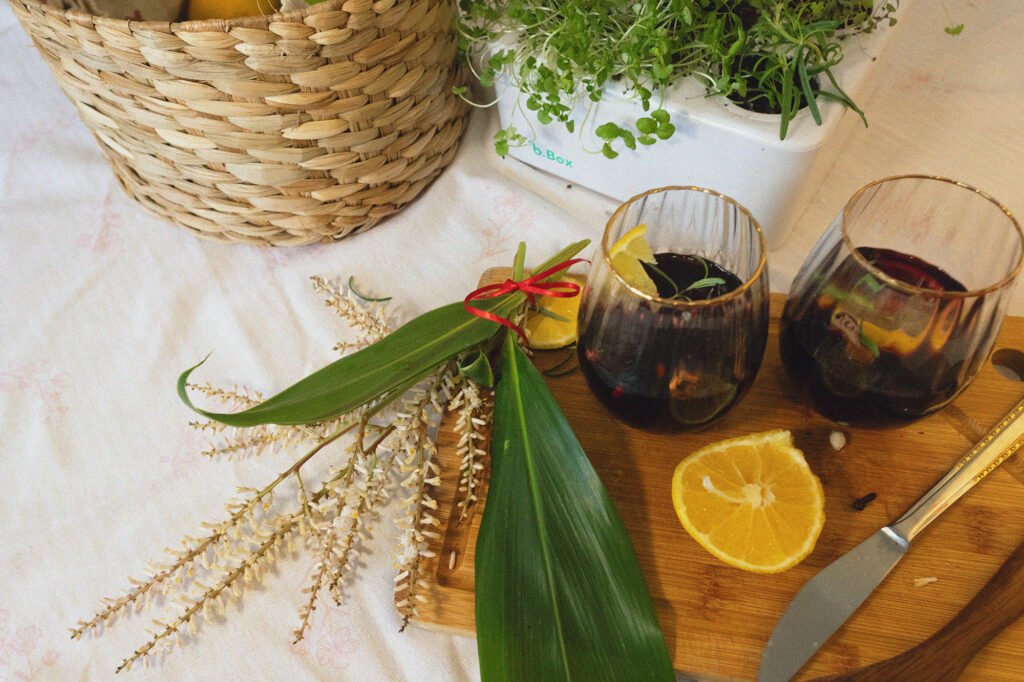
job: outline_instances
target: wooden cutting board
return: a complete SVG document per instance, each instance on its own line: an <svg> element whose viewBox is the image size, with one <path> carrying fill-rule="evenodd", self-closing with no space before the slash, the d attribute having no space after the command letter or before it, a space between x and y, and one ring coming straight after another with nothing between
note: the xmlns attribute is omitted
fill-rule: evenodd
<svg viewBox="0 0 1024 682"><path fill-rule="evenodd" d="M987 362L971 387L941 412L895 430L844 429L805 408L780 366L777 343L778 319L784 297L773 296L770 334L763 366L747 397L722 420L703 431L672 435L654 435L627 427L610 416L591 393L579 371L547 382L622 516L654 600L676 669L698 677L755 679L762 648L793 594L816 572L900 515L946 471L1024 395L1024 383L1004 377ZM879 588L805 667L796 679L806 679L856 668L897 654L927 638L968 602L1024 538L1024 461L1015 455L929 527ZM670 498L671 475L680 458L712 441L775 428L788 428L825 488L827 521L813 553L796 567L777 575L752 574L726 565L703 550L678 523ZM443 534L431 547L437 555L425 568L427 603L421 605L416 624L469 635L474 633L474 548L487 488L464 522L451 513L459 466L451 418L443 422L438 441L443 483L438 495ZM1023 618L994 639L973 661L962 680L1024 680L1024 622ZM1007 318L996 345L1004 364L1019 362L1024 350L1024 318ZM544 370L563 360L569 351L549 351L536 353L536 366ZM847 445L837 453L829 444L829 434L837 428L847 434ZM861 511L853 509L853 501L873 491L878 497ZM939 580L915 588L915 579L933 577Z"/></svg>

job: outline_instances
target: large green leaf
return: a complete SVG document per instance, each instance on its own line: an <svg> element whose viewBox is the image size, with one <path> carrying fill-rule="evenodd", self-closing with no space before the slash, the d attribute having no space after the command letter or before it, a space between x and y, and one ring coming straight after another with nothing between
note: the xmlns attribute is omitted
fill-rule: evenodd
<svg viewBox="0 0 1024 682"><path fill-rule="evenodd" d="M197 365L183 372L178 379L177 389L180 398L196 412L231 426L245 427L268 423L294 425L323 421L351 411L402 385L423 376L448 359L486 340L501 328L498 324L468 313L460 302L437 308L414 319L374 344L330 364L252 408L236 413L216 413L197 408L189 399L186 388L188 378ZM478 308L506 315L522 297L521 293L476 303Z"/></svg>
<svg viewBox="0 0 1024 682"><path fill-rule="evenodd" d="M216 413L196 407L187 394L188 377L202 362L184 371L177 381L178 395L187 406L208 418L236 427L248 427L263 424L299 425L322 421L344 414L410 385L442 363L492 337L500 328L499 324L468 313L463 302L437 308L416 318L374 344L324 367L256 406L236 413ZM474 301L474 307L506 317L526 300L523 293L517 292L490 299ZM569 244L537 268L538 273L571 258L590 243L588 239ZM521 277L526 245L520 244L516 259L516 278Z"/></svg>
<svg viewBox="0 0 1024 682"><path fill-rule="evenodd" d="M503 350L496 393L492 447L492 472L476 549L475 566L476 627L482 680L675 680L674 672L645 581L624 527L608 495L536 368L527 360L510 335Z"/></svg>

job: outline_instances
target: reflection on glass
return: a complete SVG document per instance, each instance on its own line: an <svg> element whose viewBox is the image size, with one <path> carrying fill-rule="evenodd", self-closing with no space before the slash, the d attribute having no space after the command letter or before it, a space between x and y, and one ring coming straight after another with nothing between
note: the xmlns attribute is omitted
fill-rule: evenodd
<svg viewBox="0 0 1024 682"><path fill-rule="evenodd" d="M949 180L919 176L904 176L874 182L858 192L817 243L794 281L782 318L780 344L783 363L791 376L805 388L814 408L829 419L868 427L918 417L943 407L971 382L990 352L1004 316L1012 286L1024 257L1024 235L1012 215L985 193Z"/></svg>
<svg viewBox="0 0 1024 682"><path fill-rule="evenodd" d="M581 366L592 390L615 416L631 425L654 430L676 430L704 425L724 415L746 393L760 366L766 342L768 319L768 282L764 241L758 225L746 209L724 196L697 188L672 187L651 191L634 198L619 208L610 220L589 275L580 308L578 349ZM610 249L625 233L642 224L657 262L643 267L659 289L656 296L631 285L612 265Z"/></svg>

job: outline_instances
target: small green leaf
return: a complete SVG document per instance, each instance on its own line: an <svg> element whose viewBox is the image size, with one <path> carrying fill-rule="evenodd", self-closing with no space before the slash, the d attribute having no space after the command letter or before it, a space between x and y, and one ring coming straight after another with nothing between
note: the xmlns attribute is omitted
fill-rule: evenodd
<svg viewBox="0 0 1024 682"><path fill-rule="evenodd" d="M575 121L571 120L567 120L565 124L567 130L571 135L574 131L575 127Z"/></svg>
<svg viewBox="0 0 1024 682"><path fill-rule="evenodd" d="M673 290L672 294L667 297L672 298L680 293L677 284L674 279L667 274L654 263L644 263L644 268L651 271L663 279Z"/></svg>
<svg viewBox="0 0 1024 682"><path fill-rule="evenodd" d="M492 76L486 73L484 73L479 76L479 82L485 87L489 87L493 86L494 82Z"/></svg>
<svg viewBox="0 0 1024 682"><path fill-rule="evenodd" d="M864 273L854 286L853 291L862 286L867 288L873 293L877 293L885 289L886 285L881 282L870 273Z"/></svg>
<svg viewBox="0 0 1024 682"><path fill-rule="evenodd" d="M569 375L579 370L579 363L575 353L574 352L571 358L577 360L570 365L561 367L560 369L553 368L542 373L545 377L558 378Z"/></svg>
<svg viewBox="0 0 1024 682"><path fill-rule="evenodd" d="M613 123L609 122L598 126L595 130L595 134L599 137L605 140L611 140L617 138L619 135L619 127Z"/></svg>
<svg viewBox="0 0 1024 682"><path fill-rule="evenodd" d="M536 114L537 119L540 123L545 125L549 124L552 120L551 115L546 111L542 110L538 110Z"/></svg>
<svg viewBox="0 0 1024 682"><path fill-rule="evenodd" d="M637 138L639 143L646 145L652 145L656 143L656 138L649 135L643 135Z"/></svg>
<svg viewBox="0 0 1024 682"><path fill-rule="evenodd" d="M711 287L725 284L725 280L718 277L707 277L691 283L687 288L683 290L684 293L692 290Z"/></svg>
<svg viewBox="0 0 1024 682"><path fill-rule="evenodd" d="M802 56L797 57L797 71L799 78L802 92L809 108L813 119L817 125L822 125L822 118L815 98L815 94L810 81L807 71L806 64Z"/></svg>
<svg viewBox="0 0 1024 682"><path fill-rule="evenodd" d="M657 123L653 118L643 117L636 120L636 127L639 132L647 135L652 134L657 130Z"/></svg>
<svg viewBox="0 0 1024 682"><path fill-rule="evenodd" d="M621 136L626 147L632 150L636 150L636 140L634 135L630 132L626 130L621 130Z"/></svg>
<svg viewBox="0 0 1024 682"><path fill-rule="evenodd" d="M670 123L659 125L659 126L656 132L657 137L663 140L669 139L675 132L675 126Z"/></svg>
<svg viewBox="0 0 1024 682"><path fill-rule="evenodd" d="M462 95L467 92L468 89L467 86L452 86L452 93L456 95Z"/></svg>
<svg viewBox="0 0 1024 682"><path fill-rule="evenodd" d="M875 342L861 331L859 339L863 347L867 349L877 359L880 355L880 350Z"/></svg>
<svg viewBox="0 0 1024 682"><path fill-rule="evenodd" d="M491 364L486 354L477 349L469 352L458 364L459 371L465 376L479 384L488 387L494 386L494 376Z"/></svg>
<svg viewBox="0 0 1024 682"><path fill-rule="evenodd" d="M613 150L610 144L606 142L602 147L602 153L605 157L609 159L613 159L617 157L618 153Z"/></svg>
<svg viewBox="0 0 1024 682"><path fill-rule="evenodd" d="M668 79L672 72L672 67L660 63L656 63L651 66L652 75L659 80L664 80Z"/></svg>
<svg viewBox="0 0 1024 682"><path fill-rule="evenodd" d="M565 317L553 312L547 308L540 306L536 312L544 316L563 322L569 322L569 320Z"/></svg>
<svg viewBox="0 0 1024 682"><path fill-rule="evenodd" d="M735 40L729 48L726 56L727 58L732 57L740 53L740 52L745 46L745 39L741 28L740 30L739 37Z"/></svg>
<svg viewBox="0 0 1024 682"><path fill-rule="evenodd" d="M944 30L948 35L954 36L958 35L962 32L964 28L964 24L961 23L955 26L945 27Z"/></svg>
<svg viewBox="0 0 1024 682"><path fill-rule="evenodd" d="M559 362L541 373L547 377L557 377L566 375L578 368L578 357L575 344L569 347L569 353ZM577 362L573 363L574 359Z"/></svg>
<svg viewBox="0 0 1024 682"><path fill-rule="evenodd" d="M350 276L348 283L348 287L352 294L362 300L369 302L383 302L391 300L392 297L383 297L375 298L367 296L361 293L356 289L355 284L354 276Z"/></svg>
<svg viewBox="0 0 1024 682"><path fill-rule="evenodd" d="M793 75L791 71L787 70L781 74L782 82L782 86L779 104L781 110L780 131L780 140L784 140L788 131L789 123L795 113L796 107L793 106Z"/></svg>
<svg viewBox="0 0 1024 682"><path fill-rule="evenodd" d="M670 116L669 112L663 109L658 109L650 113L651 118L652 118L660 124L664 125L670 123Z"/></svg>
<svg viewBox="0 0 1024 682"><path fill-rule="evenodd" d="M495 151L498 156L504 157L508 155L509 151L509 144L507 140L495 140Z"/></svg>

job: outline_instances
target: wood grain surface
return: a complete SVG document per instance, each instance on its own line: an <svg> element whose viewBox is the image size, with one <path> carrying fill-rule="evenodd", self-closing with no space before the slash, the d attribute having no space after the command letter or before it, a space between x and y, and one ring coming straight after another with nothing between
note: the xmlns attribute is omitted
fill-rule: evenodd
<svg viewBox="0 0 1024 682"><path fill-rule="evenodd" d="M996 635L1024 614L1024 543L1021 543L978 594L945 626L926 640L900 655L851 672L823 678L816 682L870 682L874 680L952 680L958 677L976 653Z"/></svg>
<svg viewBox="0 0 1024 682"><path fill-rule="evenodd" d="M725 418L705 430L673 435L654 435L627 427L610 416L591 393L579 371L547 382L621 514L649 586L676 669L699 678L754 679L763 646L793 594L819 570L904 512L1024 395L1024 384L1001 375L987 362L972 385L943 411L895 430L846 429L820 417L802 403L797 388L786 380L778 359L777 330L783 297L775 294L766 359L750 392ZM915 540L910 552L868 600L800 672L799 680L856 669L904 652L933 635L971 600L1024 538L1024 466L1016 455L973 489ZM671 474L681 458L712 441L775 428L789 428L826 491L826 523L814 552L796 567L777 575L752 574L726 565L703 550L678 523L670 498ZM442 425L438 445L444 476L438 496L443 532L426 572L429 602L423 605L415 622L424 626L473 635L474 546L485 494L462 523L450 514L458 471L457 440L447 419ZM1020 680L1024 675L1024 619L997 635L974 659L962 675L965 680ZM1024 350L1024 318L1007 318L995 348ZM560 362L569 350L538 353L534 362L542 369ZM847 445L837 453L828 443L833 429L846 432ZM873 491L878 497L861 511L854 510L853 501ZM936 581L917 587L914 580L934 577Z"/></svg>

